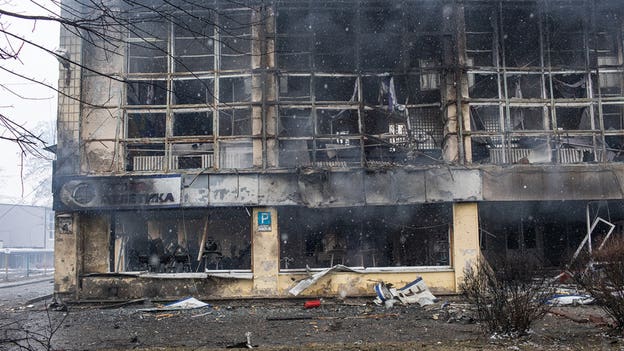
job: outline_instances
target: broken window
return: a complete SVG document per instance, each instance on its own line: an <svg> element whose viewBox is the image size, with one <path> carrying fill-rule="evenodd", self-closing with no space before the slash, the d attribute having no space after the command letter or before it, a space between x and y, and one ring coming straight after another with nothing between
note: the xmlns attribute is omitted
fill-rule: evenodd
<svg viewBox="0 0 624 351"><path fill-rule="evenodd" d="M585 22L583 16L578 7L558 6L553 6L548 11L547 18L548 30L550 34L549 43L550 64L557 66L562 65L570 67L585 67L584 32Z"/></svg>
<svg viewBox="0 0 624 351"><path fill-rule="evenodd" d="M152 171L164 169L166 161L165 158L165 146L161 143L128 143L126 146L126 171Z"/></svg>
<svg viewBox="0 0 624 351"><path fill-rule="evenodd" d="M173 83L173 99L172 103L181 105L188 104L200 104L213 105L214 99L213 91L214 91L214 79L185 79L183 80L175 80Z"/></svg>
<svg viewBox="0 0 624 351"><path fill-rule="evenodd" d="M167 83L163 80L152 80L150 81L134 81L127 84L127 97L128 105L165 105L167 102Z"/></svg>
<svg viewBox="0 0 624 351"><path fill-rule="evenodd" d="M252 144L251 140L229 140L220 142L220 167L226 169L240 169L253 167L253 163Z"/></svg>
<svg viewBox="0 0 624 351"><path fill-rule="evenodd" d="M131 75L126 89L127 105L126 138L170 138L164 146L164 155L145 155L129 156L126 169L134 169L134 158L142 170L191 169L215 166L213 149L218 149L213 143L235 136L249 136L251 131L251 69L252 36L251 9L222 5L220 13L182 4L162 4L162 11L175 10L175 16L157 16L132 10L128 12L137 24L128 30L128 71ZM249 141L245 139L238 142L247 145L243 148L226 145L221 149L222 164L237 168L251 167ZM163 112L148 110L146 106L160 105ZM234 153L238 150L243 152L237 161ZM218 74L226 69L229 74Z"/></svg>
<svg viewBox="0 0 624 351"><path fill-rule="evenodd" d="M418 144L409 138L418 136L429 140L427 147L441 144L424 137L424 132L408 133L410 122L407 109L429 104L440 104L440 70L442 51L440 25L442 5L404 3L405 9L382 2L363 3L358 10L345 3L327 3L324 8L311 8L302 4L290 2L278 7L276 19L276 48L277 64L280 69L279 83L280 111L280 165L296 165L310 161L318 165L349 164L364 160L388 162L407 161L404 151ZM301 119L294 109L310 111L311 120ZM424 123L441 129L434 131L427 130L429 134L442 134L441 123L431 123ZM317 140L289 140L287 139L313 136ZM307 106L289 106L295 103L302 104L309 102ZM366 107L354 108L362 101ZM290 153L286 145L297 148ZM397 157L399 147L403 152L401 157ZM308 131L314 126L313 135Z"/></svg>
<svg viewBox="0 0 624 351"><path fill-rule="evenodd" d="M445 266L450 265L449 252L450 205L426 205L417 207L407 206L364 208L313 209L294 207L280 209L280 269L326 268L338 264L354 267Z"/></svg>
<svg viewBox="0 0 624 351"><path fill-rule="evenodd" d="M283 75L279 77L279 96L281 101L311 101L310 86L310 76L289 76Z"/></svg>
<svg viewBox="0 0 624 351"><path fill-rule="evenodd" d="M219 110L219 136L230 136L247 135L251 134L251 108L233 109L225 109Z"/></svg>
<svg viewBox="0 0 624 351"><path fill-rule="evenodd" d="M184 112L174 113L173 132L173 136L188 136L211 135L213 134L213 111L206 111L204 112Z"/></svg>
<svg viewBox="0 0 624 351"><path fill-rule="evenodd" d="M290 167L292 168L302 166L307 166L311 165L313 145L313 140L279 140L279 159L281 167Z"/></svg>
<svg viewBox="0 0 624 351"><path fill-rule="evenodd" d="M176 143L171 146L172 158L172 162L171 169L206 169L214 166L214 154L213 143L209 142L196 142L194 143Z"/></svg>
<svg viewBox="0 0 624 351"><path fill-rule="evenodd" d="M140 20L137 20L133 26L129 28L128 39L128 73L167 73L168 52L167 47L168 26L162 19L155 16L142 16Z"/></svg>
<svg viewBox="0 0 624 351"><path fill-rule="evenodd" d="M251 77L224 77L220 79L220 87L219 102L222 103L239 102L243 102L250 101L251 97Z"/></svg>
<svg viewBox="0 0 624 351"><path fill-rule="evenodd" d="M175 40L174 44L175 50L175 58L173 62L175 67L174 72L194 72L211 71L214 67L214 52L215 40L214 25L215 21L213 17L206 14L203 15L199 14L194 17L185 18L183 22L177 23L174 26Z"/></svg>
<svg viewBox="0 0 624 351"><path fill-rule="evenodd" d="M165 136L166 126L166 113L128 113L127 118L128 119L127 126L127 138L157 138Z"/></svg>
<svg viewBox="0 0 624 351"><path fill-rule="evenodd" d="M521 3L508 3L504 2L502 6L502 25L501 44L504 49L504 62L507 67L516 67L541 66L540 49L540 10L537 3L519 4Z"/></svg>
<svg viewBox="0 0 624 351"><path fill-rule="evenodd" d="M115 261L114 272L138 271L148 271L158 273L175 273L220 270L249 270L251 266L251 220L244 208L230 208L224 209L171 211L165 210L137 212L116 212L113 230L115 237L114 253Z"/></svg>
<svg viewBox="0 0 624 351"><path fill-rule="evenodd" d="M471 74L471 79L469 79L469 94L471 98L495 99L499 99L499 75L495 74Z"/></svg>
<svg viewBox="0 0 624 351"><path fill-rule="evenodd" d="M317 134L322 135L353 135L358 134L358 115L357 110L346 110L320 109L316 111L317 119L317 126L318 130Z"/></svg>
<svg viewBox="0 0 624 351"><path fill-rule="evenodd" d="M308 108L290 108L292 109L283 108L279 110L280 119L279 120L280 129L279 136L286 136L295 137L304 136L309 136L313 135L314 125L312 114L312 110Z"/></svg>

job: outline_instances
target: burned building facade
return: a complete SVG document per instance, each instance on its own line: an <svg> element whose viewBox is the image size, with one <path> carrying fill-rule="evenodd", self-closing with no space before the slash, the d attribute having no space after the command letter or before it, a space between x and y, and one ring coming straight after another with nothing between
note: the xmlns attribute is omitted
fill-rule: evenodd
<svg viewBox="0 0 624 351"><path fill-rule="evenodd" d="M54 176L56 223L56 292L82 298L197 295L207 298L254 297L286 297L294 283L314 272L340 264L353 268L351 272L338 272L306 290L301 295L368 295L376 280L404 284L421 275L435 292L456 293L465 268L480 255L524 253L555 267L569 259L589 230L599 230L598 217L615 233L621 232L624 118L624 3L597 0L535 1L480 0L398 1L343 0L339 1L134 1L110 0L107 8L115 19L102 37L63 29L60 43L70 59L61 65L57 158ZM86 8L66 14L97 17L97 9ZM66 9L79 9L79 2L65 1Z"/></svg>

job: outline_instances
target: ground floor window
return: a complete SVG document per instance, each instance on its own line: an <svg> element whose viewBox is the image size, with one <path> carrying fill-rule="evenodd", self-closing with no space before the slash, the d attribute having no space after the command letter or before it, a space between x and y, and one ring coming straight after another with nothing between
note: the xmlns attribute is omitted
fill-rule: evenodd
<svg viewBox="0 0 624 351"><path fill-rule="evenodd" d="M312 209L301 207L279 208L280 262L281 269L324 268L339 264L355 267L440 266L449 266L449 238L452 219L451 204L437 204L433 205L403 206L378 206L320 209Z"/></svg>
<svg viewBox="0 0 624 351"><path fill-rule="evenodd" d="M592 248L598 248L608 235L610 239L624 236L624 206L618 201L543 201L541 202L485 202L479 204L480 242L482 251L488 260L496 260L513 255L521 255L530 257L542 265L552 267L561 267L569 264L579 246L587 235L588 223L592 231ZM583 246L583 252L588 251L588 246Z"/></svg>
<svg viewBox="0 0 624 351"><path fill-rule="evenodd" d="M114 251L111 255L116 271L148 271L162 273L196 272L207 270L251 270L251 224L250 213L244 208L228 208L226 209L203 209L132 211L117 212L113 215L114 221L113 233L114 237Z"/></svg>

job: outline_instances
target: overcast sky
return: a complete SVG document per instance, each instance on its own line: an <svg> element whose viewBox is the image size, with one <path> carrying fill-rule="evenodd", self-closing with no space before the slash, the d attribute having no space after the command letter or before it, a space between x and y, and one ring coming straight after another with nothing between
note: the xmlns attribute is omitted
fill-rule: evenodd
<svg viewBox="0 0 624 351"><path fill-rule="evenodd" d="M20 51L19 60L8 59L0 61L0 85L0 113L30 129L34 128L43 123L53 125L56 120L57 93L53 90L6 72L4 69L18 73L56 87L57 85L59 64L55 57L31 45L25 44ZM0 166L0 203L21 203L28 204L32 203L33 185L25 179L24 199L22 193L20 181L20 166L19 149L16 145L6 141L0 141L0 150L2 162ZM0 15L0 20L3 30L22 36L52 50L56 50L59 45L59 24L43 21L20 20ZM58 10L49 0L0 0L0 9L25 14L49 15L51 14L35 4L39 4L52 11ZM6 48L8 44L6 35L0 34L0 47ZM11 40L12 48L19 48L20 44L18 40Z"/></svg>

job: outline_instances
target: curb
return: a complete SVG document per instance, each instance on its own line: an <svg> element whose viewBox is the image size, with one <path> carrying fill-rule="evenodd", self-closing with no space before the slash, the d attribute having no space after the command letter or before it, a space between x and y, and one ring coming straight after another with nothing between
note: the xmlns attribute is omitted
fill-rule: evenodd
<svg viewBox="0 0 624 351"><path fill-rule="evenodd" d="M52 281L53 280L53 276L45 276L47 277L43 277L32 279L24 280L13 282L0 282L0 289L16 287L26 285L33 284L41 282L48 280Z"/></svg>

